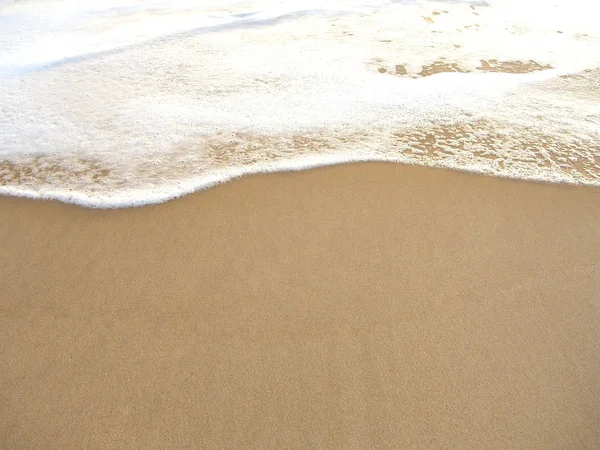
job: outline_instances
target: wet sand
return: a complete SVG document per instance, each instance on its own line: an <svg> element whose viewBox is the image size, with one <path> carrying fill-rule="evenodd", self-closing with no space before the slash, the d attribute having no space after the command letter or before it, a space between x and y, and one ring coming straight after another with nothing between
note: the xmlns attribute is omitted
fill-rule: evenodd
<svg viewBox="0 0 600 450"><path fill-rule="evenodd" d="M544 448L599 448L600 437L600 190L511 181L442 170L373 163L249 177L161 205L127 210L91 210L53 202L0 197L0 448Z"/></svg>

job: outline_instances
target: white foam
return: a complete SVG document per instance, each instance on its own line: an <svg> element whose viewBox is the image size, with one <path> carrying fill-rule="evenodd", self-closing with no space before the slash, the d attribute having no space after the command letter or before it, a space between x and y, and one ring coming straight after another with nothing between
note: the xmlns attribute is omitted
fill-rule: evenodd
<svg viewBox="0 0 600 450"><path fill-rule="evenodd" d="M295 169L350 161L379 160L452 168L509 177L584 184L600 184L600 91L600 34L590 14L582 14L587 2L562 0L553 4L499 0L486 2L408 2L339 0L334 2L232 1L131 1L90 2L80 1L23 2L0 8L0 185L0 193L66 201L94 207L123 207L163 201L249 173ZM482 61L545 65L553 69L520 74L481 72ZM423 78L418 72L434 63L450 65L471 73L441 73Z"/></svg>
<svg viewBox="0 0 600 450"><path fill-rule="evenodd" d="M198 2L187 0L177 2L126 0L102 2L78 1L55 1L44 2L26 2L21 8L3 12L0 18L0 30L3 30L2 40L6 46L0 59L0 68L4 73L13 75L61 63L77 62L88 57L94 57L151 41L196 32L207 32L227 27L246 26L270 21L288 16L307 14L340 13L356 12L368 7L372 8L386 2L372 1L366 4L352 0L321 1L258 1L251 3L235 1L204 1L199 7Z"/></svg>

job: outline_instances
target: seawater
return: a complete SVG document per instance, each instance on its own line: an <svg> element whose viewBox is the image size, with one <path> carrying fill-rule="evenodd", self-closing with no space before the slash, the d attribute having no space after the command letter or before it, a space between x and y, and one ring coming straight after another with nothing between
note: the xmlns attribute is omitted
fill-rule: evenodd
<svg viewBox="0 0 600 450"><path fill-rule="evenodd" d="M161 202L250 173L291 170L354 161L387 161L450 168L505 177L600 186L600 28L587 0L392 1L386 0L288 1L92 0L0 1L0 194L48 198L94 207L122 207Z"/></svg>

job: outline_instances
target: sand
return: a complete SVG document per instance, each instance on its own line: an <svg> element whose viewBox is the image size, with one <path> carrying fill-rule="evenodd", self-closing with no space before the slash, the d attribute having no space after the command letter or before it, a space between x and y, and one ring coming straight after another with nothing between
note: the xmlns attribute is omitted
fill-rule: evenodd
<svg viewBox="0 0 600 450"><path fill-rule="evenodd" d="M322 168L303 172L252 176L161 205L125 210L93 210L52 202L0 197L0 448L357 448L599 448L600 440L600 190L521 182L440 170L375 163Z"/></svg>

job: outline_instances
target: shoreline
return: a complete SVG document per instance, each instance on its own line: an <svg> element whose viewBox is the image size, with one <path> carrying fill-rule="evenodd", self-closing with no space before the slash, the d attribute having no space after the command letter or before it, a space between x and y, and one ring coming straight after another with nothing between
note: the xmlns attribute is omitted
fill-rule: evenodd
<svg viewBox="0 0 600 450"><path fill-rule="evenodd" d="M536 177L532 175L522 178L505 174L482 172L468 169L461 169L448 165L429 165L406 161L397 161L368 158L354 159L347 161L339 161L302 164L298 161L290 160L287 165L279 163L276 168L267 168L261 171L245 171L241 169L237 169L222 179L213 180L214 176L204 176L205 180L193 179L178 182L174 184L194 186L186 188L177 193L154 195L149 198L149 189L143 189L147 198L143 200L131 200L137 190L127 191L125 196L130 200L124 200L120 196L91 199L80 193L68 193L54 192L50 194L41 194L23 190L14 193L9 191L15 186L8 187L0 185L0 197L17 198L38 201L51 201L91 209L109 210L138 208L159 205L204 191L248 177L258 177L266 175L292 173L324 169L341 166L364 165L397 165L432 170L456 172L472 176L482 176L511 181L555 186L565 188L600 190L600 183L590 183L570 182L562 179L558 181Z"/></svg>
<svg viewBox="0 0 600 450"><path fill-rule="evenodd" d="M600 444L600 302L600 189L505 179L448 170L389 163L354 163L297 171L247 176L161 204L121 209L92 209L59 202L0 196L0 359L5 361L0 377L0 446L9 448L178 447L440 447L592 448Z"/></svg>

